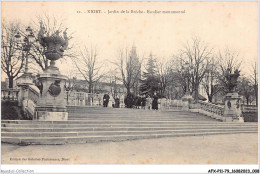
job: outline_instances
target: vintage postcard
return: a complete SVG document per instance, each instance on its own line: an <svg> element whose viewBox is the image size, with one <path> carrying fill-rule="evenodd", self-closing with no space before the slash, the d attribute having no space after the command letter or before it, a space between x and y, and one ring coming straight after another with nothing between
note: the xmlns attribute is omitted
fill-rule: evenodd
<svg viewBox="0 0 260 174"><path fill-rule="evenodd" d="M209 1L152 2L116 1L111 2L57 1L1 1L1 162L4 167L0 172L7 173L36 173L40 171L32 168L23 169L23 165L76 164L184 164L207 165L199 171L206 173L258 173L258 47L258 1L219 2ZM239 164L236 168L224 168L212 167L211 164L228 165ZM8 164L17 165L23 164L18 170L8 168ZM185 167L181 169L187 173L194 172ZM238 166L252 164L242 168ZM171 167L170 171L177 172Z"/></svg>

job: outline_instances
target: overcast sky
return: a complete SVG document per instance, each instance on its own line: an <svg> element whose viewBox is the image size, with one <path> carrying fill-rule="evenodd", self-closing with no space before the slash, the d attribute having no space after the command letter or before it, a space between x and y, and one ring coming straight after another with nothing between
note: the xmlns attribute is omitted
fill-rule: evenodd
<svg viewBox="0 0 260 174"><path fill-rule="evenodd" d="M221 50L228 46L230 48L239 52L242 60L243 57L243 73L247 73L250 65L257 60L258 25L257 2L2 2L2 20L9 21L16 18L26 25L31 25L30 21L36 16L44 12L50 14L62 16L66 19L64 23L69 29L70 32L74 32L74 40L79 43L88 45L92 44L97 45L100 59L116 60L117 51L119 47L126 46L130 47L134 43L139 54L148 57L149 53L151 52L158 57L168 59L180 49L182 48L182 44L188 40L194 35L198 36L209 44L216 51ZM148 14L146 10L155 11L185 11L185 13L157 14ZM67 71L72 67L70 63L57 63L62 73L67 74ZM117 10L120 12L127 9L130 13L108 14L108 10ZM139 14L141 13L133 14L130 10L140 10L147 13ZM101 13L88 13L88 10L101 10ZM76 13L80 11L83 13Z"/></svg>

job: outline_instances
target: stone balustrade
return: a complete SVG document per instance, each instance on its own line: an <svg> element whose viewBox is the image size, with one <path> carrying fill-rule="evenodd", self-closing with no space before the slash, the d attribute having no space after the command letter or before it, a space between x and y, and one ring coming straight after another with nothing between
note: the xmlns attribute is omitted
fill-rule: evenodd
<svg viewBox="0 0 260 174"><path fill-rule="evenodd" d="M206 102L200 101L198 102L199 112L212 117L214 118L214 117L218 118L216 117L222 117L224 113L224 106L214 104Z"/></svg>
<svg viewBox="0 0 260 174"><path fill-rule="evenodd" d="M66 91L65 95L65 99L67 103L68 106L100 106L102 105L102 101L103 95L101 94L94 94L82 92L68 91Z"/></svg>
<svg viewBox="0 0 260 174"><path fill-rule="evenodd" d="M1 92L1 99L7 101L17 101L18 99L18 97L19 89L2 89Z"/></svg>
<svg viewBox="0 0 260 174"><path fill-rule="evenodd" d="M183 103L182 100L169 100L168 98L168 108L166 109L173 110L182 110Z"/></svg>
<svg viewBox="0 0 260 174"><path fill-rule="evenodd" d="M35 103L36 105L39 98L40 92L37 87L36 89L35 86L31 85L29 85L28 90L28 100L29 100L33 101L34 105Z"/></svg>
<svg viewBox="0 0 260 174"><path fill-rule="evenodd" d="M224 110L224 106L220 105L218 105L206 102L200 101L198 103L198 112L210 117L213 118L220 120L223 120Z"/></svg>
<svg viewBox="0 0 260 174"><path fill-rule="evenodd" d="M245 112L258 112L258 106L254 105L242 105L241 108L242 106L242 111Z"/></svg>

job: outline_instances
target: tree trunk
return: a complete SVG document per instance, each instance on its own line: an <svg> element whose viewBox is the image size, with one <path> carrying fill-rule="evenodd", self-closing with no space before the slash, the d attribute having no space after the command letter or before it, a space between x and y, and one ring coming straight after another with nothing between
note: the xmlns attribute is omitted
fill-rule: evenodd
<svg viewBox="0 0 260 174"><path fill-rule="evenodd" d="M130 87L128 85L127 90L127 95L130 94Z"/></svg>
<svg viewBox="0 0 260 174"><path fill-rule="evenodd" d="M13 77L9 77L9 88L13 88Z"/></svg>
<svg viewBox="0 0 260 174"><path fill-rule="evenodd" d="M208 97L209 102L212 103L212 98L213 98L210 94Z"/></svg>
<svg viewBox="0 0 260 174"><path fill-rule="evenodd" d="M196 104L198 101L198 86L200 85L196 84L195 85L195 97L194 95L195 99Z"/></svg>
<svg viewBox="0 0 260 174"><path fill-rule="evenodd" d="M93 86L92 82L89 82L89 87L88 92L91 93L92 93L92 86Z"/></svg>

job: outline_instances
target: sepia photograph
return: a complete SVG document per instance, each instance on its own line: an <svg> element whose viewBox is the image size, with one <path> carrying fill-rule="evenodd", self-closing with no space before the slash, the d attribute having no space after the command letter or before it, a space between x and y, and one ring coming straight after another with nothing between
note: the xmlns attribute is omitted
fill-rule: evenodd
<svg viewBox="0 0 260 174"><path fill-rule="evenodd" d="M258 134L258 1L252 1L177 1L142 1L105 1L101 2L79 1L1 1L1 165L45 165L56 164L65 166L78 164L87 165L103 164L152 165L182 165L182 171L191 172L186 168L193 165L205 165L209 167L203 173L259 173ZM38 173L28 168L12 171L16 173ZM221 168L211 165L237 165L237 168ZM4 169L0 173L10 173L10 170Z"/></svg>

